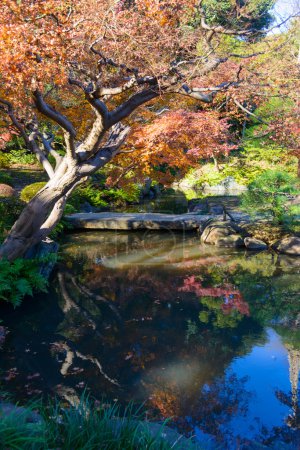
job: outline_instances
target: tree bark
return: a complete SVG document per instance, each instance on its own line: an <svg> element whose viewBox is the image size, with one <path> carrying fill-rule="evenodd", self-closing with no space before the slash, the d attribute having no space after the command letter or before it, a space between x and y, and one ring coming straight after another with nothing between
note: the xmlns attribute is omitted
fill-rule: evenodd
<svg viewBox="0 0 300 450"><path fill-rule="evenodd" d="M0 258L6 258L11 261L24 255L28 249L48 236L61 218L63 213L66 201L68 197L74 188L80 181L82 176L75 167L66 167L63 175L61 169L39 192L26 206L12 228L8 236L0 248Z"/></svg>

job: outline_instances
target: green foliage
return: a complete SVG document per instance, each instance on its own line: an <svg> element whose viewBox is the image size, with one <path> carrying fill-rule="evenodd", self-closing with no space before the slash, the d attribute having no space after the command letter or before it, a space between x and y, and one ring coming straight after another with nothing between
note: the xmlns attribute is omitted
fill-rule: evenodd
<svg viewBox="0 0 300 450"><path fill-rule="evenodd" d="M25 149L21 148L22 149L12 149L7 153L8 165L12 164L25 165L35 165L37 164L37 160L34 154L33 154L29 152Z"/></svg>
<svg viewBox="0 0 300 450"><path fill-rule="evenodd" d="M228 28L245 29L249 28L252 29L262 29L268 26L272 22L273 18L270 12L275 3L275 0L248 0L250 1L240 0L235 1L227 0L203 0L203 6L205 10L208 22L212 24L219 24ZM244 15L243 13L243 9L240 9L244 7Z"/></svg>
<svg viewBox="0 0 300 450"><path fill-rule="evenodd" d="M8 155L5 153L1 151L0 152L0 168L8 168L9 166L10 161Z"/></svg>
<svg viewBox="0 0 300 450"><path fill-rule="evenodd" d="M295 194L299 193L299 180L286 172L280 171L269 171L271 170L265 172L248 186L248 191L242 197L242 208L251 214L261 213L272 217L275 222L282 223L289 221L297 212L296 208L290 208L288 205L288 194Z"/></svg>
<svg viewBox="0 0 300 450"><path fill-rule="evenodd" d="M27 186L21 191L20 198L23 201L27 203L45 186L46 182L37 182Z"/></svg>
<svg viewBox="0 0 300 450"><path fill-rule="evenodd" d="M59 402L43 404L39 402L30 403L26 408L12 411L1 418L0 423L0 448L27 450L42 450L46 449L75 450L123 450L146 449L164 450L182 448L181 444L168 444L163 438L164 424L153 438L146 424L140 421L143 417L130 406L121 415L119 407L115 405L108 408L101 407L83 396L78 406L63 407ZM40 414L41 420L35 424L30 421L31 414Z"/></svg>
<svg viewBox="0 0 300 450"><path fill-rule="evenodd" d="M28 295L32 296L35 290L45 292L46 290L47 282L43 276L39 274L38 261L20 258L15 260L11 263L6 260L0 260L0 299L10 303L15 307L19 306L24 296Z"/></svg>
<svg viewBox="0 0 300 450"><path fill-rule="evenodd" d="M240 151L233 152L225 161L219 160L220 171L218 172L212 163L203 165L201 169L191 170L185 178L188 183L196 188L201 188L204 182L212 186L216 185L223 181L226 177L233 177L239 184L248 185L254 181L267 170L279 169L292 175L296 173L297 162L296 158L291 156L287 150L274 146L274 143L265 138L256 138L255 133L256 127L252 127L247 132L247 136L243 142L243 147Z"/></svg>
<svg viewBox="0 0 300 450"><path fill-rule="evenodd" d="M291 328L288 326L275 326L276 331L280 336L285 345L286 345L290 346L295 349L300 350L300 331L298 327L296 328ZM295 315L297 315L297 311L296 310Z"/></svg>
<svg viewBox="0 0 300 450"><path fill-rule="evenodd" d="M103 192L101 189L97 188L90 181L87 185L78 187L72 194L67 202L77 210L79 210L81 205L85 202L87 202L91 205L98 208L107 207L108 203L103 199Z"/></svg>
<svg viewBox="0 0 300 450"><path fill-rule="evenodd" d="M0 206L0 242L3 240L6 233L12 226L16 220L19 216L24 207L24 203L16 198L12 197L13 198L9 198L1 199Z"/></svg>
<svg viewBox="0 0 300 450"><path fill-rule="evenodd" d="M140 190L136 185L132 186L130 190L126 191L122 189L105 189L102 184L96 182L90 181L85 186L81 186L76 189L69 199L68 203L78 210L83 203L87 202L91 205L96 208L100 208L107 207L112 204L119 206L123 205L127 203L134 203L138 201L140 194Z"/></svg>
<svg viewBox="0 0 300 450"><path fill-rule="evenodd" d="M11 186L13 186L13 181L11 176L7 173L3 171L0 171L0 183L7 184ZM1 161L0 163L0 168L1 166Z"/></svg>
<svg viewBox="0 0 300 450"><path fill-rule="evenodd" d="M114 189L110 189L104 190L103 194L105 198L109 199L114 203L117 205L119 204L130 203L135 203L139 201L141 192L139 187L137 185L133 185L131 186L127 190L121 189L123 188Z"/></svg>
<svg viewBox="0 0 300 450"><path fill-rule="evenodd" d="M222 308L223 301L219 298L207 297L203 296L198 300L205 309L199 313L199 318L200 322L206 324L211 323L214 327L219 328L236 328L243 317L237 310L232 310L229 314L225 314Z"/></svg>

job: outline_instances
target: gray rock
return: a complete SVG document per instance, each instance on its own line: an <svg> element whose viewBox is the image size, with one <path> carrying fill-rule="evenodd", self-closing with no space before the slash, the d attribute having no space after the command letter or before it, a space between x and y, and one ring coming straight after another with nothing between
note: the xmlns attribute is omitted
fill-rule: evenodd
<svg viewBox="0 0 300 450"><path fill-rule="evenodd" d="M191 212L200 214L201 213L207 213L208 211L207 204L203 203L202 204L194 205L191 210Z"/></svg>
<svg viewBox="0 0 300 450"><path fill-rule="evenodd" d="M141 191L142 197L148 196L150 193L150 191L152 183L151 177L150 179L149 177L145 179L144 184L142 187Z"/></svg>
<svg viewBox="0 0 300 450"><path fill-rule="evenodd" d="M13 188L9 185L2 183L0 183L0 197L8 198L10 197L14 197L16 194L16 192L14 188Z"/></svg>
<svg viewBox="0 0 300 450"><path fill-rule="evenodd" d="M95 209L89 202L85 201L82 205L81 203L80 209L82 212L89 213L94 211Z"/></svg>
<svg viewBox="0 0 300 450"><path fill-rule="evenodd" d="M222 247L239 247L244 246L244 241L240 234L238 233L239 229L235 223L230 221L210 221L204 229L201 238L201 242L206 244L210 244Z"/></svg>
<svg viewBox="0 0 300 450"><path fill-rule="evenodd" d="M49 278L56 263L56 257L59 247L59 245L54 241L48 238L47 239L37 244L28 250L26 254L25 253L25 258L32 259L38 259L45 260L41 262L39 272L43 277L47 279ZM48 256L52 255L52 257Z"/></svg>
<svg viewBox="0 0 300 450"><path fill-rule="evenodd" d="M300 237L292 236L291 236L281 239L282 240L276 242L274 246L275 250L279 252L287 255L296 256L300 256Z"/></svg>
<svg viewBox="0 0 300 450"><path fill-rule="evenodd" d="M221 205L210 205L209 208L209 213L213 214L214 215L220 215L224 213L224 207Z"/></svg>
<svg viewBox="0 0 300 450"><path fill-rule="evenodd" d="M226 195L230 194L234 195L238 195L246 191L247 187L236 182L234 178L232 177L228 177L223 180L217 185L213 186L210 186L207 182L202 185L203 192L209 194Z"/></svg>
<svg viewBox="0 0 300 450"><path fill-rule="evenodd" d="M231 234L231 235L221 238L217 239L215 243L216 246L221 247L242 247L244 246L244 242L242 237L238 234Z"/></svg>
<svg viewBox="0 0 300 450"><path fill-rule="evenodd" d="M267 244L261 240L251 237L247 237L244 239L244 243L247 249L252 250L260 251L265 250L268 248Z"/></svg>

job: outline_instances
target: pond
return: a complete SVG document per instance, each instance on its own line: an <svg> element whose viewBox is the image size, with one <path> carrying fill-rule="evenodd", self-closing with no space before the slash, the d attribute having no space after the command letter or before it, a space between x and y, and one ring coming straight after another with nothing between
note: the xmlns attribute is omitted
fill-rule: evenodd
<svg viewBox="0 0 300 450"><path fill-rule="evenodd" d="M299 371L300 367L300 260L278 256L269 252L251 253L240 250L217 249L213 246L201 246L196 232L184 235L166 232L88 232L68 235L61 247L61 258L48 293L29 299L17 310L7 310L2 318L10 333L1 354L1 388L15 395L16 400L24 400L42 394L56 395L75 403L85 389L95 397L108 403L119 402L122 406L132 401L144 405L148 418L156 420L172 417L170 425L189 436L193 435L211 449L261 448L259 443L271 448L300 449Z"/></svg>

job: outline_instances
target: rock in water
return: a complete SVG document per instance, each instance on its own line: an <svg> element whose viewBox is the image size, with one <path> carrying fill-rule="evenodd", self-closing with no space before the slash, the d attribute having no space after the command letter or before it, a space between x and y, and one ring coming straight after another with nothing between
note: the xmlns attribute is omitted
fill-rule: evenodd
<svg viewBox="0 0 300 450"><path fill-rule="evenodd" d="M240 247L244 246L244 242L242 236L238 232L238 228L234 222L228 221L213 221L208 224L205 228L201 236L201 241L202 243L215 245L221 247Z"/></svg>
<svg viewBox="0 0 300 450"><path fill-rule="evenodd" d="M295 256L300 256L300 237L293 236L289 236L289 237L284 238L276 242L274 246L275 250L279 252L280 253Z"/></svg>
<svg viewBox="0 0 300 450"><path fill-rule="evenodd" d="M29 249L25 255L25 258L32 259L41 259L40 267L39 272L44 278L49 279L49 278L56 263L56 256L58 251L59 245L54 241L48 238L45 239L45 240L37 244ZM52 257L50 258L50 254Z"/></svg>
<svg viewBox="0 0 300 450"><path fill-rule="evenodd" d="M247 191L247 187L236 182L234 178L232 177L228 177L219 183L219 184L212 186L207 183L202 184L203 192L207 194L228 195L238 195L246 191Z"/></svg>
<svg viewBox="0 0 300 450"><path fill-rule="evenodd" d="M244 239L244 243L247 249L252 250L260 251L265 250L269 247L267 245L264 241L251 237L247 237Z"/></svg>

